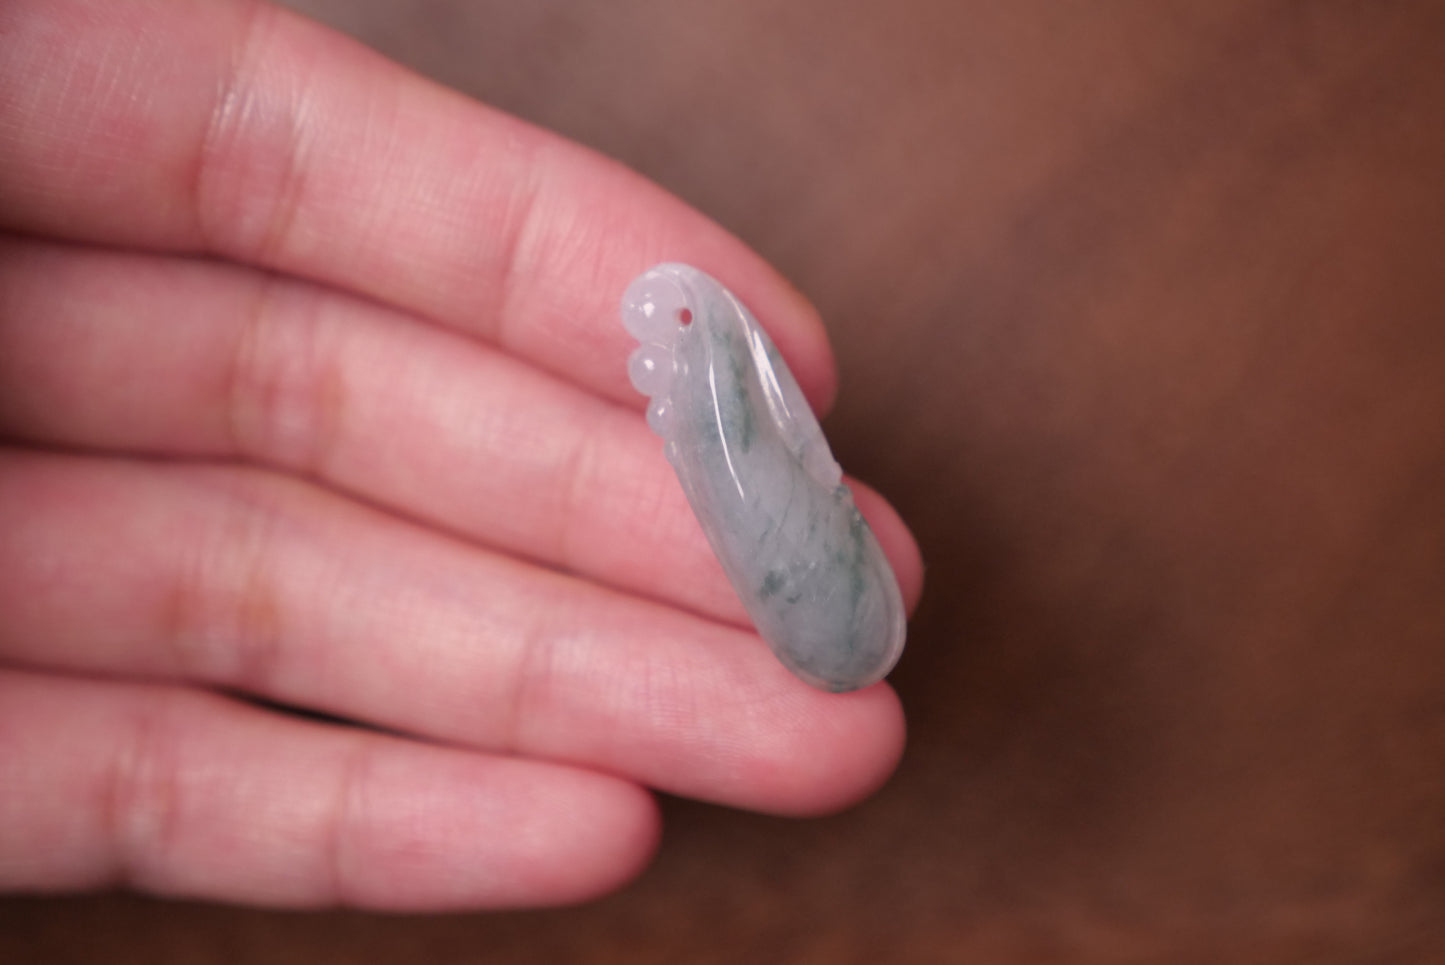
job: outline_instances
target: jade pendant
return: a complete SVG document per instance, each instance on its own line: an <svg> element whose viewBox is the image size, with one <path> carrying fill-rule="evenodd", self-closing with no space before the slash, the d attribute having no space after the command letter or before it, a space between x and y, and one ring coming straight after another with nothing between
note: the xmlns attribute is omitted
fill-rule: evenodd
<svg viewBox="0 0 1445 965"><path fill-rule="evenodd" d="M668 263L645 272L630 285L623 298L622 321L640 344L628 361L632 385L651 398L646 414L718 559L762 637L785 666L809 684L835 693L856 690L883 678L895 664L905 643L905 615L897 581L872 531L858 511L816 419L775 346L745 306L717 281L692 266Z"/></svg>

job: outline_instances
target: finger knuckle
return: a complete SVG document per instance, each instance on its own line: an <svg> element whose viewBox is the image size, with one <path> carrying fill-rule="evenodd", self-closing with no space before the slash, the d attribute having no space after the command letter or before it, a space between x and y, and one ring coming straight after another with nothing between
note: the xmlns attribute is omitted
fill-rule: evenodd
<svg viewBox="0 0 1445 965"><path fill-rule="evenodd" d="M327 310L328 300L324 293L272 279L261 286L242 325L232 351L227 404L232 449L239 454L310 475L324 474L335 450L351 403L339 348L339 334Z"/></svg>
<svg viewBox="0 0 1445 965"><path fill-rule="evenodd" d="M171 702L159 701L146 710L136 714L123 737L112 767L107 798L107 821L113 846L115 876L119 883L140 887L162 887L181 832L183 783L180 745L182 728L177 727Z"/></svg>
<svg viewBox="0 0 1445 965"><path fill-rule="evenodd" d="M264 4L253 4L246 27L239 32L194 162L193 205L199 239L207 249L269 264L288 245L304 193L311 125L307 123L308 93L298 71L275 69L287 61L273 49L277 14Z"/></svg>
<svg viewBox="0 0 1445 965"><path fill-rule="evenodd" d="M282 661L284 597L276 563L274 515L256 501L239 497L228 500L208 532L199 533L191 557L178 567L172 592L170 637L175 653L175 663L185 676L254 693L266 693L275 689Z"/></svg>

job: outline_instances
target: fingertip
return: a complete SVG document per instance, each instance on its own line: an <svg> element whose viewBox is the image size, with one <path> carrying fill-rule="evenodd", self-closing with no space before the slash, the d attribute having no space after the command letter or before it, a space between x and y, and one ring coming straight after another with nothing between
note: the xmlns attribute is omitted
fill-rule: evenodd
<svg viewBox="0 0 1445 965"><path fill-rule="evenodd" d="M786 753L768 762L771 766L756 776L765 798L757 809L790 817L815 817L833 814L858 804L880 789L897 769L906 741L906 724L902 706L895 691L884 682L844 696L808 691L808 724L792 732Z"/></svg>
<svg viewBox="0 0 1445 965"><path fill-rule="evenodd" d="M549 860L539 861L538 868L548 874L537 891L542 896L528 904L533 907L574 905L597 899L620 889L644 872L655 856L661 841L661 817L653 794L635 783L595 773L581 772L592 785L585 797L586 821L577 821L578 813L562 815L566 827L573 829L579 837L569 847L549 847Z"/></svg>
<svg viewBox="0 0 1445 965"><path fill-rule="evenodd" d="M829 753L821 749L812 757L820 773L811 796L801 796L793 813L802 816L821 816L836 813L856 805L878 791L898 768L906 742L906 722L901 702L892 687L885 683L879 683L856 693L832 698L847 703L846 711L838 715L829 738Z"/></svg>

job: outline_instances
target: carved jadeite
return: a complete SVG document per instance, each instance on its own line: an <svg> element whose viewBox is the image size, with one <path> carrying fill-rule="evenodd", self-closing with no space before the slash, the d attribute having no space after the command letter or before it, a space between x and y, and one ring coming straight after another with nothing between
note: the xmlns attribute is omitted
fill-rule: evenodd
<svg viewBox="0 0 1445 965"><path fill-rule="evenodd" d="M836 693L857 689L881 679L896 663L905 642L905 613L896 579L872 532L856 508L817 421L776 348L746 308L717 281L690 265L660 264L629 285L622 304L623 325L641 343L628 361L632 385L651 398L646 421L664 441L664 450L715 553L759 631L785 666L807 683Z"/></svg>

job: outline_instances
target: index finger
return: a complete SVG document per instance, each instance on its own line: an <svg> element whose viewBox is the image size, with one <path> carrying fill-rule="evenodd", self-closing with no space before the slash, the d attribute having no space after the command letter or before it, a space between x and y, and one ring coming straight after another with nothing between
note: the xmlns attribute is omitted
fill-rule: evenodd
<svg viewBox="0 0 1445 965"><path fill-rule="evenodd" d="M622 165L418 77L319 25L255 0L115 3L111 0L12 0L0 14L0 226L80 241L214 254L350 289L476 336L604 395L641 407L624 374L630 340L615 319L620 295L631 277L660 260L694 262L724 282L762 319L815 408L827 408L836 378L822 322L802 297L736 238Z"/></svg>

